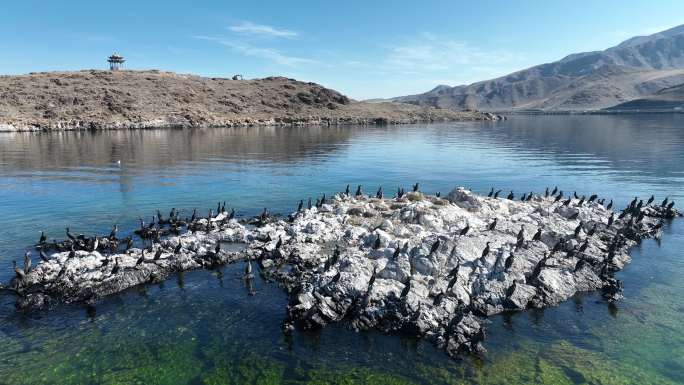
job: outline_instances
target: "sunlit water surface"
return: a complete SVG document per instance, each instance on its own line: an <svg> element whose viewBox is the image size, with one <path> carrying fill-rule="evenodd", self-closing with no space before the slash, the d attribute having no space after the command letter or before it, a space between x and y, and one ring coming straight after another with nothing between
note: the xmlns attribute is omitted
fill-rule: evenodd
<svg viewBox="0 0 684 385"><path fill-rule="evenodd" d="M64 228L69 225L75 233L106 234L114 222L130 233L141 216L148 220L156 209L182 208L185 216L195 207L205 212L223 200L241 215L254 215L264 207L283 214L293 210L300 199L341 191L346 184L363 184L369 192L381 185L388 191L420 181L423 191L445 193L458 184L485 193L491 186L520 193L556 185L566 190L612 198L622 206L636 195L645 198L654 193L658 202L666 196L684 204L684 115L576 116L515 117L503 122L368 128L244 128L56 133L0 134L0 281L9 280L12 259L19 259L44 229L49 237L64 238ZM280 331L286 298L277 286L256 280L256 295L250 295L240 278L240 266L228 266L219 272L196 271L178 275L161 284L142 287L106 299L88 312L82 305L63 306L48 312L25 314L14 311L12 296L0 294L0 384L39 383L79 384L90 383L210 383L296 383L657 384L684 384L684 219L667 224L662 241L645 241L632 252L634 260L618 277L625 282L625 299L612 309L594 293L580 295L556 308L493 317L488 327L485 356L451 359L425 341L374 332L356 333L335 324L319 332L298 332L288 339Z"/></svg>

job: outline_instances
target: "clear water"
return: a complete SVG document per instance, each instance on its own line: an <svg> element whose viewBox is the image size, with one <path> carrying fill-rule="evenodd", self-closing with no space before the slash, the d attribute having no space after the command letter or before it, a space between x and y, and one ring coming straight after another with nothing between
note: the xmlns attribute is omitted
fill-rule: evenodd
<svg viewBox="0 0 684 385"><path fill-rule="evenodd" d="M596 193L624 205L636 195L646 198L654 193L658 202L667 195L684 205L684 115L635 115L631 116L571 116L515 117L503 122L368 128L228 128L222 129L0 134L0 280L9 280L11 263L37 240L41 229L50 237L63 238L66 225L77 233L107 233L114 222L129 232L143 215L147 220L158 207L166 214L172 207L205 212L224 199L242 215L257 214L264 206L279 213L293 210L300 199L341 191L346 184L363 184L368 192L382 184L388 192L419 181L424 191L445 193L458 184L486 193L491 186L520 193L557 185L567 192ZM39 383L119 383L124 384L323 383L630 384L683 384L684 374L684 219L668 224L661 242L646 241L633 250L634 262L619 274L625 285L625 300L610 308L595 294L580 295L557 308L492 317L485 345L489 352L482 357L451 359L425 341L374 332L356 333L335 325L318 332L299 332L287 339L279 332L286 299L279 287L258 280L253 297L239 278L240 265L224 267L222 275L204 271L187 272L161 284L138 288L104 300L92 311L78 305L64 306L49 312L25 314L14 311L12 296L0 295L0 384Z"/></svg>

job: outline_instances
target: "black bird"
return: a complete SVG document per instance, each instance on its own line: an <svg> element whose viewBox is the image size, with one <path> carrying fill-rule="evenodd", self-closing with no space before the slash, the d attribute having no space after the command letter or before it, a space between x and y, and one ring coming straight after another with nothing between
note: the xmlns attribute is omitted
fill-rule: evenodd
<svg viewBox="0 0 684 385"><path fill-rule="evenodd" d="M378 235L374 243L373 249L379 249L381 246L381 240L379 235Z"/></svg>
<svg viewBox="0 0 684 385"><path fill-rule="evenodd" d="M194 222L196 219L196 209L197 208L193 209L193 211L192 215L190 219L190 222Z"/></svg>
<svg viewBox="0 0 684 385"><path fill-rule="evenodd" d="M303 200L300 200L300 201L298 205L297 212L301 212L303 208Z"/></svg>
<svg viewBox="0 0 684 385"><path fill-rule="evenodd" d="M24 255L24 273L27 274L30 272L32 263L30 256L31 256L31 252L29 251L27 251Z"/></svg>
<svg viewBox="0 0 684 385"><path fill-rule="evenodd" d="M592 194L589 198L587 202L590 203L594 201L598 198L597 194Z"/></svg>
<svg viewBox="0 0 684 385"><path fill-rule="evenodd" d="M159 260L163 252L161 247L158 247L156 251L154 256L154 260Z"/></svg>
<svg viewBox="0 0 684 385"><path fill-rule="evenodd" d="M558 189L556 185L551 193L552 196L556 194L558 191Z"/></svg>
<svg viewBox="0 0 684 385"><path fill-rule="evenodd" d="M580 200L578 204L579 207L582 207L585 201L585 196L583 195Z"/></svg>
<svg viewBox="0 0 684 385"><path fill-rule="evenodd" d="M226 210L225 205L226 207L226 202L224 201L223 201L221 209L221 213L225 213Z"/></svg>
<svg viewBox="0 0 684 385"><path fill-rule="evenodd" d="M456 271L449 282L446 290L447 292L450 291L457 282L459 277L458 275L458 271Z"/></svg>
<svg viewBox="0 0 684 385"><path fill-rule="evenodd" d="M575 190L573 193L574 200L575 199L579 199L579 197L576 192Z"/></svg>
<svg viewBox="0 0 684 385"><path fill-rule="evenodd" d="M175 246L174 250L174 254L176 254L180 253L180 252L182 248L182 244L180 240L179 240L177 245Z"/></svg>
<svg viewBox="0 0 684 385"><path fill-rule="evenodd" d="M546 187L545 192L545 198L548 198L549 194L551 193L549 193L549 189L550 188Z"/></svg>
<svg viewBox="0 0 684 385"><path fill-rule="evenodd" d="M607 226L609 227L612 226L613 223L615 218L615 214L613 213L612 213L608 220Z"/></svg>
<svg viewBox="0 0 684 385"><path fill-rule="evenodd" d="M345 192L344 192L346 196L349 196L350 192L350 186L351 185L347 184L345 190Z"/></svg>
<svg viewBox="0 0 684 385"><path fill-rule="evenodd" d="M494 230L497 224L498 218L495 218L493 222L492 223L488 225L488 230L492 231L493 230Z"/></svg>
<svg viewBox="0 0 684 385"><path fill-rule="evenodd" d="M23 281L25 278L25 272L17 266L17 265L16 261L13 261L13 269L17 278L21 281Z"/></svg>
<svg viewBox="0 0 684 385"><path fill-rule="evenodd" d="M490 250L490 242L488 242L487 241L486 246L481 255L481 258L484 258L489 254Z"/></svg>
<svg viewBox="0 0 684 385"><path fill-rule="evenodd" d="M70 251L67 257L67 259L70 259L75 257L76 255L74 245L72 244L70 248Z"/></svg>
<svg viewBox="0 0 684 385"><path fill-rule="evenodd" d="M439 198L441 196L441 192L438 191L435 196Z"/></svg>
<svg viewBox="0 0 684 385"><path fill-rule="evenodd" d="M540 228L538 228L537 232L535 234L532 239L534 241L539 241L541 238L542 233L542 229Z"/></svg>
<svg viewBox="0 0 684 385"><path fill-rule="evenodd" d="M282 238L282 236L279 236L279 238L275 246L275 248L276 250L281 248L283 243Z"/></svg>
<svg viewBox="0 0 684 385"><path fill-rule="evenodd" d="M383 198L383 191L382 186L380 186L376 193L376 198L381 199Z"/></svg>
<svg viewBox="0 0 684 385"><path fill-rule="evenodd" d="M43 231L41 231L41 235L39 240L39 244L44 244L46 241L46 236Z"/></svg>
<svg viewBox="0 0 684 385"><path fill-rule="evenodd" d="M405 194L405 191L403 187L401 187L400 189L399 187L398 194L398 198L402 198Z"/></svg>
<svg viewBox="0 0 684 385"><path fill-rule="evenodd" d="M103 268L101 267L106 267L109 263L110 261L108 257L105 257L100 267Z"/></svg>
<svg viewBox="0 0 684 385"><path fill-rule="evenodd" d="M70 231L69 227L67 227L66 230L66 234L69 239L73 241L77 240L76 239L76 237L74 237L74 236Z"/></svg>
<svg viewBox="0 0 684 385"><path fill-rule="evenodd" d="M39 254L42 261L47 262L49 262L49 258L46 253L42 250L40 250Z"/></svg>
<svg viewBox="0 0 684 385"><path fill-rule="evenodd" d="M220 254L221 248L221 243L219 242L217 242L215 248L214 247L214 252L215 256L218 256Z"/></svg>
<svg viewBox="0 0 684 385"><path fill-rule="evenodd" d="M554 203L556 203L560 201L563 197L563 192L561 191L556 197L554 200Z"/></svg>
<svg viewBox="0 0 684 385"><path fill-rule="evenodd" d="M613 200L611 199L609 203L606 207L606 209L610 210L613 206Z"/></svg>
<svg viewBox="0 0 684 385"><path fill-rule="evenodd" d="M400 254L401 253L401 249L398 244L393 254L392 259L392 260L396 260Z"/></svg>
<svg viewBox="0 0 684 385"><path fill-rule="evenodd" d="M119 264L119 260L118 256L115 260L115 263L111 271L111 275L117 274L118 273L120 268Z"/></svg>
<svg viewBox="0 0 684 385"><path fill-rule="evenodd" d="M469 224L467 224L466 227L461 230L460 231L459 235L462 236L466 235L468 232L470 228Z"/></svg>
<svg viewBox="0 0 684 385"><path fill-rule="evenodd" d="M674 200L673 202L672 200L667 206L668 211L669 210L672 210L675 204Z"/></svg>
<svg viewBox="0 0 684 385"><path fill-rule="evenodd" d="M516 250L522 247L524 243L524 238L518 238L516 244L515 248Z"/></svg>
<svg viewBox="0 0 684 385"><path fill-rule="evenodd" d="M643 207L643 200L639 200L638 204L635 206L635 210L638 211Z"/></svg>
<svg viewBox="0 0 684 385"><path fill-rule="evenodd" d="M407 282L402 290L400 294L400 298L402 299L406 297L410 291L411 287L411 281L410 276Z"/></svg>
<svg viewBox="0 0 684 385"><path fill-rule="evenodd" d="M512 190L511 190L507 197L508 200L513 200L514 198L514 194Z"/></svg>
<svg viewBox="0 0 684 385"><path fill-rule="evenodd" d="M619 214L618 219L622 219L628 214L628 210L624 210Z"/></svg>
<svg viewBox="0 0 684 385"><path fill-rule="evenodd" d="M311 198L308 198L307 208L310 209L312 208L312 202Z"/></svg>
<svg viewBox="0 0 684 385"><path fill-rule="evenodd" d="M655 199L654 195L651 195L651 196L648 200L646 204L646 206L650 205Z"/></svg>
<svg viewBox="0 0 684 385"><path fill-rule="evenodd" d="M320 200L319 198L316 198L315 207L320 208L321 205Z"/></svg>
<svg viewBox="0 0 684 385"><path fill-rule="evenodd" d="M172 208L169 214L169 216L171 219L175 218L176 214L176 212L175 208Z"/></svg>
<svg viewBox="0 0 684 385"><path fill-rule="evenodd" d="M419 190L419 183L417 182L413 185L413 190L411 191L415 192L418 192Z"/></svg>
<svg viewBox="0 0 684 385"><path fill-rule="evenodd" d="M572 198L568 198L565 202L564 200L563 206L569 206L570 202L571 204Z"/></svg>
<svg viewBox="0 0 684 385"><path fill-rule="evenodd" d="M665 207L668 203L668 201L669 197L667 197L662 201L661 206L661 207Z"/></svg>
<svg viewBox="0 0 684 385"><path fill-rule="evenodd" d="M133 245L133 241L132 237L128 237L127 239L126 248L125 250L127 251L130 250Z"/></svg>
<svg viewBox="0 0 684 385"><path fill-rule="evenodd" d="M517 239L519 240L520 239L524 239L524 226L521 226L521 227L517 235Z"/></svg>
<svg viewBox="0 0 684 385"><path fill-rule="evenodd" d="M321 199L320 204L321 206L326 203L326 194L324 193Z"/></svg>
<svg viewBox="0 0 684 385"><path fill-rule="evenodd" d="M520 200L524 202L525 200L526 202L527 196L527 195L528 194L524 193Z"/></svg>
<svg viewBox="0 0 684 385"><path fill-rule="evenodd" d="M439 239L437 239L437 240L432 246L429 255L433 255L439 248L441 243Z"/></svg>
<svg viewBox="0 0 684 385"><path fill-rule="evenodd" d="M488 195L488 197L492 197L494 193L494 188L492 187Z"/></svg>
<svg viewBox="0 0 684 385"><path fill-rule="evenodd" d="M362 194L362 186L360 185L358 185L357 188L355 195L356 197L360 197Z"/></svg>
<svg viewBox="0 0 684 385"><path fill-rule="evenodd" d="M139 258L136 262L136 266L141 265L145 260L145 249L143 249Z"/></svg>
<svg viewBox="0 0 684 385"><path fill-rule="evenodd" d="M638 199L638 197L635 197L631 203L630 203L629 207L631 208L635 207Z"/></svg>
<svg viewBox="0 0 684 385"><path fill-rule="evenodd" d="M228 219L231 220L235 218L235 209L231 209L231 211L229 215Z"/></svg>
<svg viewBox="0 0 684 385"><path fill-rule="evenodd" d="M504 266L505 268L505 270L509 270L512 265L514 258L514 254L512 253L511 252L507 258L506 258Z"/></svg>
<svg viewBox="0 0 684 385"><path fill-rule="evenodd" d="M528 196L526 200L527 201L528 201L532 200L533 196L533 192L531 191Z"/></svg>
<svg viewBox="0 0 684 385"><path fill-rule="evenodd" d="M577 226L574 231L574 236L577 237L582 229L583 225L583 224L580 220L580 222Z"/></svg>
<svg viewBox="0 0 684 385"><path fill-rule="evenodd" d="M494 195L493 197L496 199L497 199L501 191L502 190L497 190Z"/></svg>

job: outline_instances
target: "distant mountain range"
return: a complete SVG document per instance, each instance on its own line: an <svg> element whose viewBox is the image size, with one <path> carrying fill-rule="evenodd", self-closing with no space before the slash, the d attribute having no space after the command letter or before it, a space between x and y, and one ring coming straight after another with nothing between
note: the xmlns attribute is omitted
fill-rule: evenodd
<svg viewBox="0 0 684 385"><path fill-rule="evenodd" d="M442 85L422 94L392 98L393 101L461 110L504 111L584 111L606 109L623 110L667 106L671 109L684 104L684 25L651 35L634 37L606 50L573 54L555 62L539 65L495 79L453 87Z"/></svg>

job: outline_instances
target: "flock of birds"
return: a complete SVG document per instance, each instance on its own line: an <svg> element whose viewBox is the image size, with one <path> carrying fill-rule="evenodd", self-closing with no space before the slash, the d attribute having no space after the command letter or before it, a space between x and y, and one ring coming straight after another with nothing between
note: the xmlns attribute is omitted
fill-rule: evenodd
<svg viewBox="0 0 684 385"><path fill-rule="evenodd" d="M216 209L216 214L224 214L221 223L210 220L217 218L212 208L206 217L201 217L194 209L190 218L180 218L180 211L172 208L167 218L158 210L147 225L141 217L139 229L134 230L134 234L144 241L151 241L148 247L143 249L136 266L148 261L144 252L154 253L152 261L158 260L165 250L160 244L154 252L154 245L161 243L161 237L172 234L179 235L184 227L189 231L209 231L234 219L236 214L234 208L228 214L225 202L219 202ZM73 234L67 226L66 231L67 240L48 242L45 232L41 232L40 239L35 246L42 261L50 261L46 251L52 249L60 252L69 251L68 258L77 258L76 250L95 251L103 251L111 255L122 250L126 252L134 246L133 236L118 237L119 226L114 225L109 235L88 237L82 234ZM656 197L652 196L645 202L636 197L616 218L613 212L606 225L610 228L617 221L630 216L629 223L622 229L627 229L643 220L644 214L641 209L654 203ZM551 191L547 188L543 196L565 206L575 205L579 207L595 201L603 206L606 199L598 199L596 193L587 198L574 193L566 198L562 190L556 187ZM607 275L611 268L615 251L625 243L625 237L618 231L608 251L608 256L601 271ZM13 269L17 280L22 284L32 268L31 250L25 252L23 269L13 260ZM524 227L517 234L516 250L522 247L526 247L527 243L540 241L543 234L540 227L530 240L525 240ZM533 274L538 274L549 258L565 248L565 240L561 239L540 261ZM587 239L577 248L566 252L571 256L576 255L580 256L588 247L590 238L596 230L596 225L586 233ZM261 214L247 222L258 225L267 223L271 216L265 207ZM450 280L448 288L451 289L457 280L459 265L446 275ZM332 266L341 253L337 247L333 256L326 261L326 270ZM674 202L665 197L660 206L663 210L673 210ZM487 243L479 259L483 262L490 252L490 242ZM501 192L492 188L488 195L489 198L498 199ZM219 254L221 245L217 243L215 249L207 254L210 258ZM120 269L118 257L114 262L111 274L117 274ZM320 207L327 202L324 193L321 198L316 199L315 206ZM535 195L531 192L522 195L520 201L530 201ZM172 250L166 250L177 254L181 252L183 246L180 241ZM252 273L251 263L248 259L245 270L246 277L250 277ZM581 221L574 231L575 237L579 237L584 225ZM430 254L436 253L440 246L440 239L432 245ZM504 263L506 269L510 268L513 258L512 252ZM396 198L401 198L407 193L400 186L396 193ZM355 197L363 197L362 185L357 185ZM459 236L465 236L471 228L467 225L459 231ZM384 195L382 186L376 191L375 198L382 199ZM486 228L490 231L495 231L497 224L496 218ZM401 251L407 252L408 243L401 248L396 248L395 259ZM588 261L580 257L575 270L579 269ZM296 214L303 210L305 202L299 201ZM511 190L505 199L514 200L515 194ZM344 194L350 197L351 187L347 184ZM420 187L418 183L412 186L412 192L418 192ZM111 263L108 257L102 261L103 267ZM380 247L379 236L373 245L376 249ZM614 205L612 199L605 208L610 210ZM307 206L310 210L314 204L310 197ZM410 280L406 285L404 297L410 288ZM279 239L276 251L282 246L282 239ZM63 275L65 271L64 266L57 276ZM375 281L375 271L369 286ZM663 224L659 224L652 230L656 230Z"/></svg>

